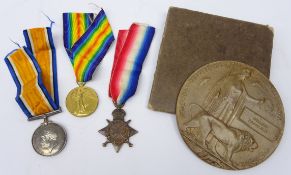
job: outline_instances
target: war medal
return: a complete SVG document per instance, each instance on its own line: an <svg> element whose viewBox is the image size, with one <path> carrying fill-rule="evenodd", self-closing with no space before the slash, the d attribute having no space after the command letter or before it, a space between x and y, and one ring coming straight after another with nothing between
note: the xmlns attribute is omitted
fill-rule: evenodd
<svg viewBox="0 0 291 175"><path fill-rule="evenodd" d="M229 61L220 61L205 65L196 71L187 79L180 92L177 103L177 120L181 135L188 146L199 158L212 165L220 168L236 170L250 168L259 164L265 160L271 155L278 145L283 134L285 119L283 106L279 94L269 80L255 68L239 62Z"/></svg>
<svg viewBox="0 0 291 175"><path fill-rule="evenodd" d="M112 143L116 152L119 152L120 149L123 144L126 143L130 146L128 147L132 147L133 145L134 144L130 143L129 138L137 133L137 131L129 126L130 120L126 121L124 121L124 118L126 114L124 110L120 107L116 106L116 109L112 112L113 120L114 121L111 121L107 119L108 124L109 125L99 131L101 134L107 137L107 141L104 143L103 144L104 147L106 147L108 143Z"/></svg>
<svg viewBox="0 0 291 175"><path fill-rule="evenodd" d="M93 13L63 13L64 33L64 45L69 57L73 67L75 74L78 87L70 91L66 99L66 106L69 112L73 115L77 117L84 117L88 116L93 113L96 109L98 105L98 97L96 92L91 88L85 86L86 82L90 81L94 72L96 68L102 60L107 52L114 39L113 33L107 18L103 9L102 8L97 15Z"/></svg>
<svg viewBox="0 0 291 175"><path fill-rule="evenodd" d="M138 132L129 126L130 120L125 122L124 118L126 114L124 110L122 109L124 105L129 98L134 95L138 84L138 80L142 69L142 65L144 61L152 41L155 31L153 27L146 25L134 23L131 26L129 30L119 30L118 37L116 47L109 88L109 94L116 108L112 113L113 117L113 121L107 120L108 126L98 131L107 138L107 141L102 145L105 146L109 143L112 143L117 153L125 142L131 147L132 145L129 140L131 136L132 136Z"/></svg>
<svg viewBox="0 0 291 175"><path fill-rule="evenodd" d="M55 123L48 121L48 117L61 112L61 109L59 105L56 58L56 53L52 37L51 28L36 28L23 31L27 47L20 48L13 51L6 56L5 61L14 80L17 87L17 95L16 100L19 105L28 118L29 121L40 119L44 119L44 121L39 128L37 128L32 137L32 144L35 151L39 154L45 156L50 156L58 154L64 147L66 143L66 132L62 127Z"/></svg>

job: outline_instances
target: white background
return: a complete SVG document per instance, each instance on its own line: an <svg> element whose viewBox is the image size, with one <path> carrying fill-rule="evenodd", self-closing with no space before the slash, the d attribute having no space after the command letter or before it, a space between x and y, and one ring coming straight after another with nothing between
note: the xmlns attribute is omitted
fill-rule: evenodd
<svg viewBox="0 0 291 175"><path fill-rule="evenodd" d="M159 175L196 174L200 175L215 174L252 174L261 175L286 174L291 172L291 143L290 138L291 134L290 123L291 85L290 81L291 69L291 24L290 20L291 14L291 2L286 0L219 0L215 1L211 0L104 0L95 1L86 0L1 0L0 9L0 39L0 89L0 104L1 108L0 135L0 175L18 174L23 175L43 175L47 174L80 175L106 174L111 175L115 174L134 175L138 174L151 175ZM279 92L285 107L286 117L285 133L278 148L269 159L257 167L237 172L221 170L211 166L198 159L186 146L179 134L174 115L151 111L147 107L160 44L167 12L169 6L176 6L204 12L273 26L275 34L270 78ZM140 132L131 139L134 145L132 149L125 144L118 155L110 144L106 149L101 146L106 139L96 131L107 125L105 119L111 119L111 112L114 107L107 95L109 79L115 46L115 42L102 62L97 69L94 78L88 85L98 92L100 100L98 110L90 117L82 119L72 117L65 108L65 99L68 92L76 86L75 79L71 65L63 47L62 34L62 12L71 11L87 12L97 10L94 6L87 4L93 2L103 7L110 21L116 37L118 29L128 28L133 21L141 22L150 24L156 27L156 34L144 65L136 95L128 101L125 108L127 112L127 119L132 119L131 125ZM66 148L58 155L54 157L42 157L35 153L31 145L31 136L36 128L40 125L41 121L27 122L25 117L15 101L16 88L4 62L4 57L9 52L17 47L9 41L9 37L23 45L25 43L22 33L22 29L49 25L48 20L42 15L42 11L51 17L56 23L53 29L54 40L57 50L58 76L59 82L60 101L64 112L50 119L64 126L68 134L68 142Z"/></svg>

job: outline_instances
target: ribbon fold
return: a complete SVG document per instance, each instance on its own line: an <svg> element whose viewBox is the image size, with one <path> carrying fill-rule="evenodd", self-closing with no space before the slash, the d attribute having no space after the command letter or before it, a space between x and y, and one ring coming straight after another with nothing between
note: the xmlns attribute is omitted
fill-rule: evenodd
<svg viewBox="0 0 291 175"><path fill-rule="evenodd" d="M113 32L103 9L97 14L92 13L63 13L64 41L64 46L70 58L70 60L73 66L77 82L86 82L92 79L92 76L96 68L102 60L106 54L110 46L114 40Z"/></svg>
<svg viewBox="0 0 291 175"><path fill-rule="evenodd" d="M109 95L112 99L114 103L120 106L124 105L129 98L135 94L138 83L140 73L141 73L143 63L150 47L155 32L155 28L147 25L134 23L131 26L129 30L119 30L117 41L111 77L109 88Z"/></svg>
<svg viewBox="0 0 291 175"><path fill-rule="evenodd" d="M27 47L22 47L13 51L6 56L5 61L17 87L17 93L16 100L19 105L28 118L39 116L43 114L49 113L59 109L59 102L58 89L57 76L56 53L53 41L52 35L51 28L37 28L25 30L23 32L25 39Z"/></svg>

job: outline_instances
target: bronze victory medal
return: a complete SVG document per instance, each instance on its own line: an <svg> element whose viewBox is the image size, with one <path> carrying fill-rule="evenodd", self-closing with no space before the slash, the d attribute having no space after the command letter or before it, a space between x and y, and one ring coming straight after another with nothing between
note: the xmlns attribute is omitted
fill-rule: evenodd
<svg viewBox="0 0 291 175"><path fill-rule="evenodd" d="M201 159L210 164L219 168L236 170L250 168L259 164L265 160L271 155L278 145L283 134L285 119L283 106L280 97L278 93L272 84L264 75L254 68L242 63L231 61L219 61L203 66L191 75L187 80L183 86L178 97L176 113L178 126L181 134L188 147Z"/></svg>
<svg viewBox="0 0 291 175"><path fill-rule="evenodd" d="M85 85L80 85L80 86L70 91L66 99L66 106L69 112L73 115L77 117L85 117L90 115L96 111L98 104L98 98L97 93L91 88L83 86Z"/></svg>

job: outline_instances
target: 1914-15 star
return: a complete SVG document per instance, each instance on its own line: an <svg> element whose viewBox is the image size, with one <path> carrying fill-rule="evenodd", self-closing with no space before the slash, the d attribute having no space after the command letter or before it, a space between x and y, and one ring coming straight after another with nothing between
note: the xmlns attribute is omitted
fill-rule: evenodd
<svg viewBox="0 0 291 175"><path fill-rule="evenodd" d="M130 146L128 147L132 147L133 145L129 140L131 136L135 135L137 132L136 130L129 126L129 124L131 120L125 121L124 122L124 118L126 114L124 110L120 108L116 108L112 113L113 117L113 121L107 120L108 124L106 127L98 131L107 138L107 141L104 143L103 144L104 147L106 147L108 143L112 143L117 153L118 153L123 144L126 143Z"/></svg>

